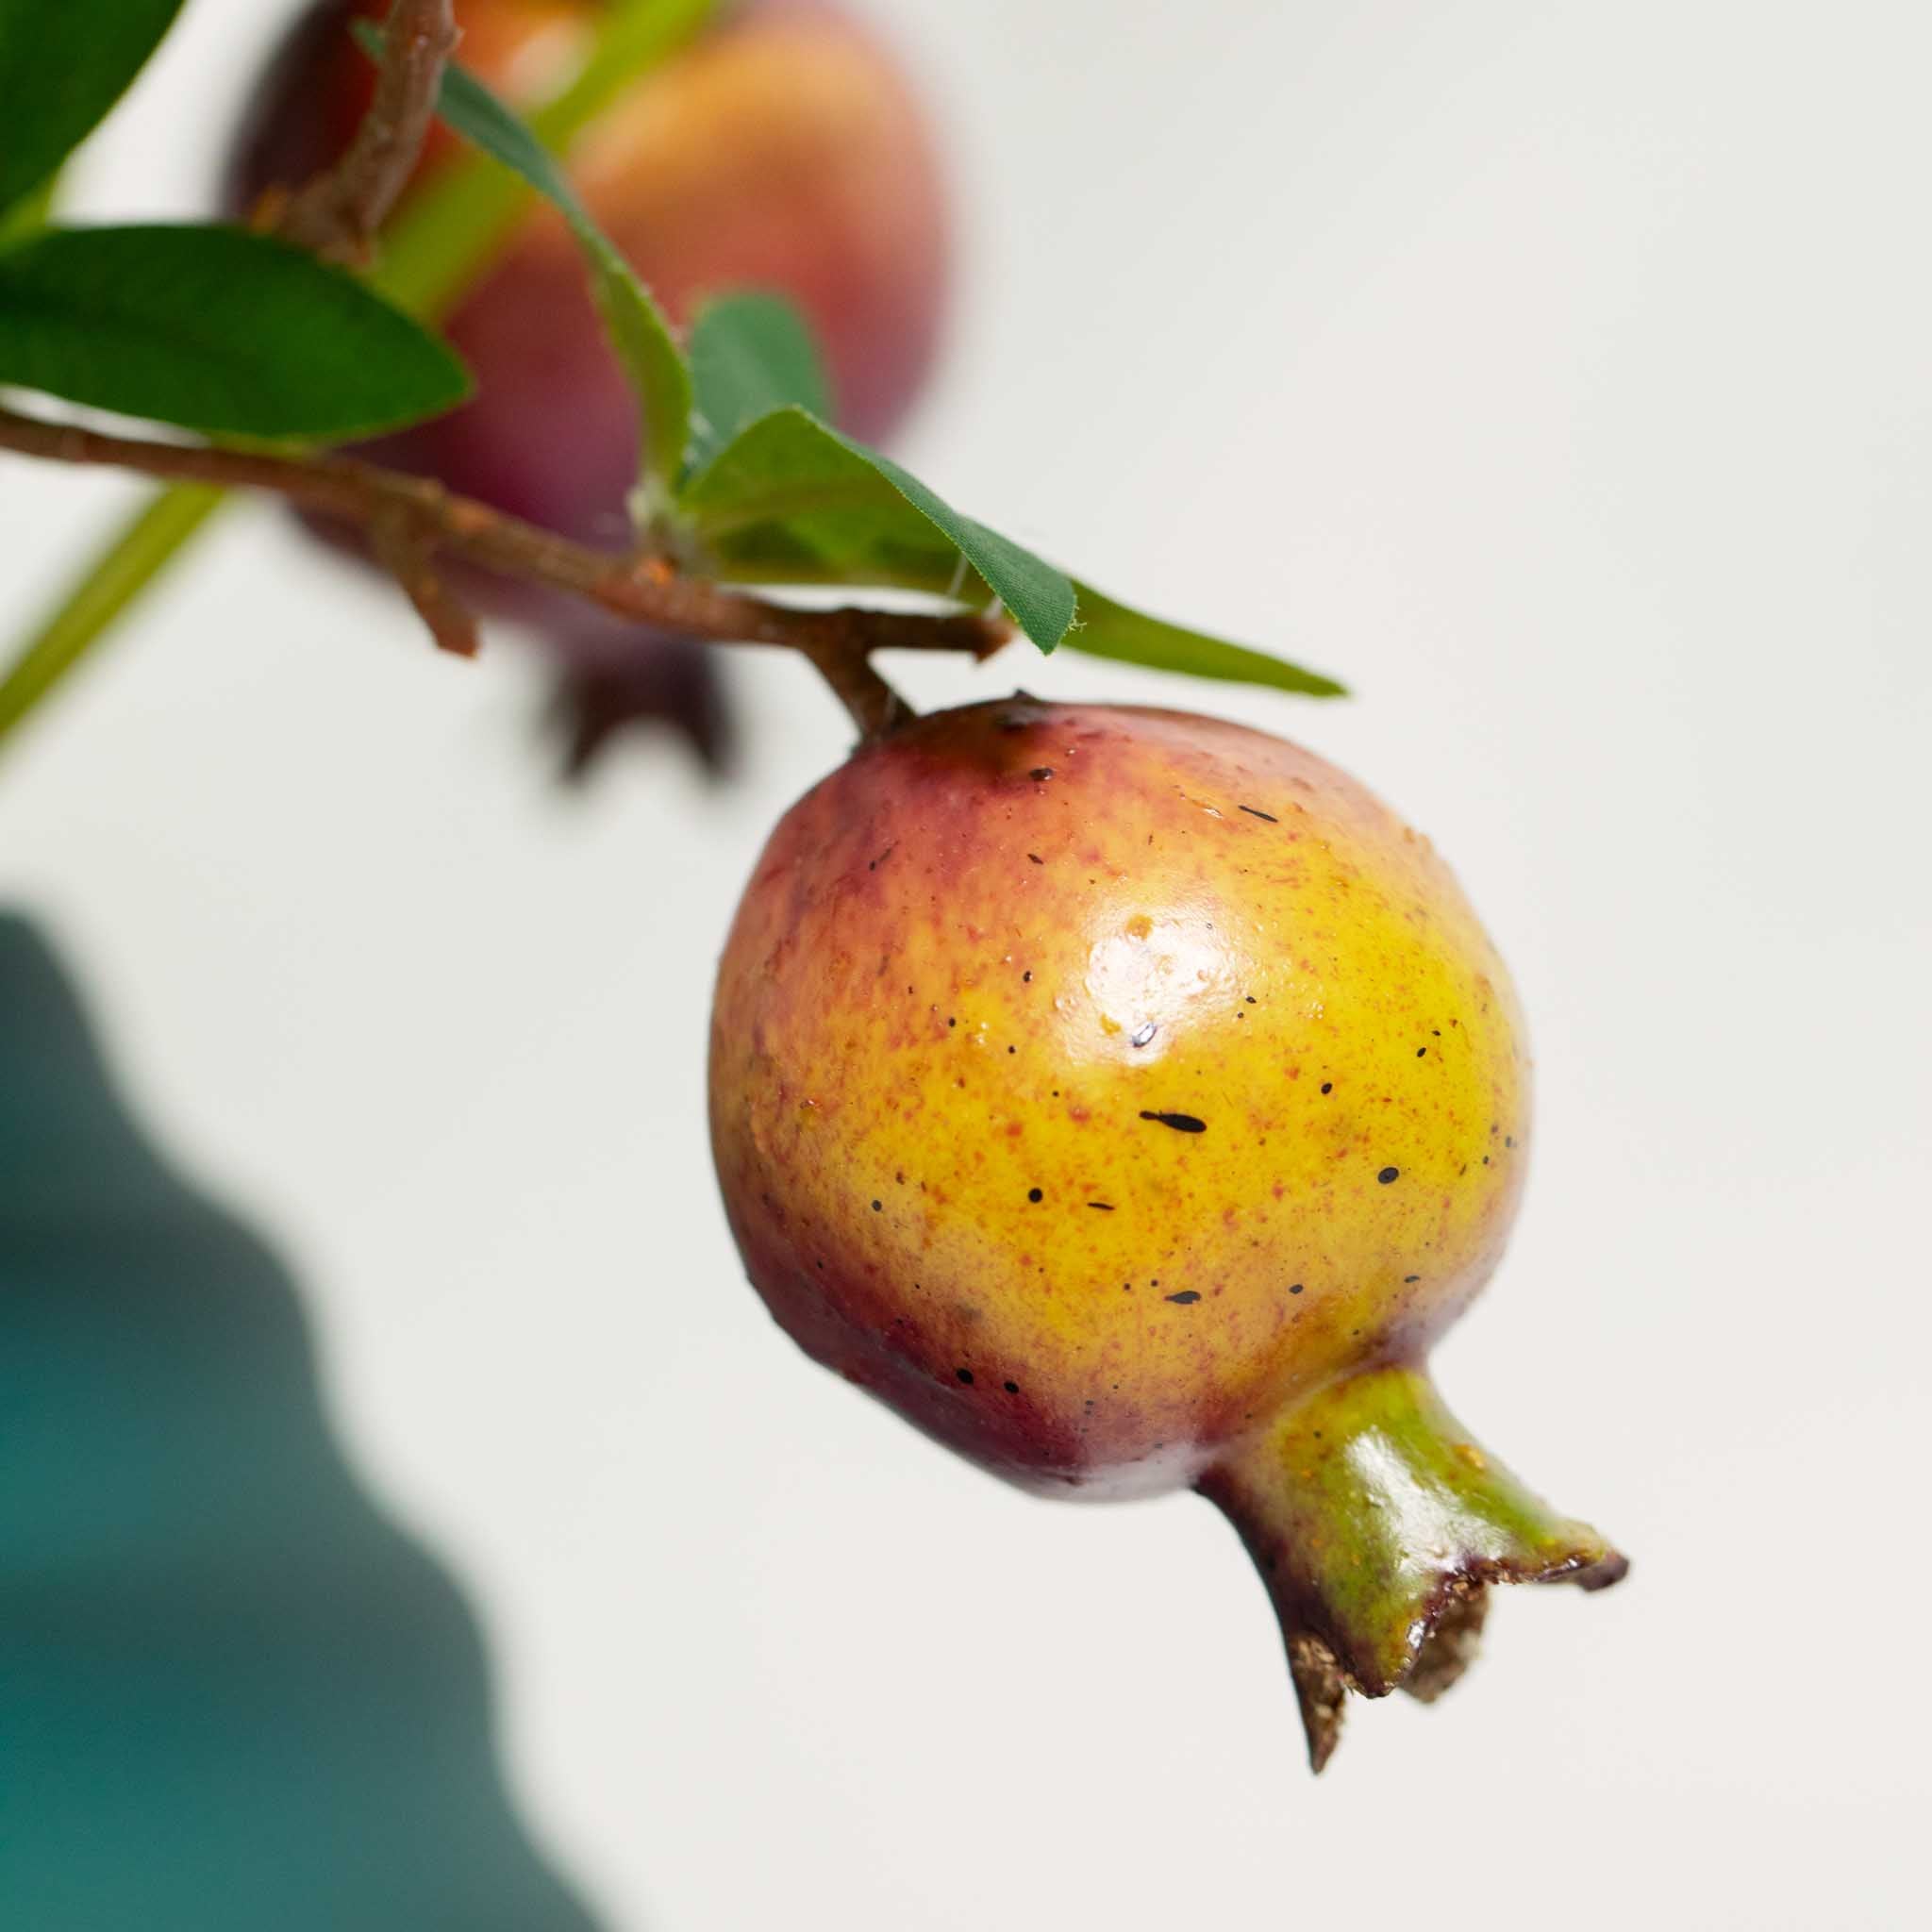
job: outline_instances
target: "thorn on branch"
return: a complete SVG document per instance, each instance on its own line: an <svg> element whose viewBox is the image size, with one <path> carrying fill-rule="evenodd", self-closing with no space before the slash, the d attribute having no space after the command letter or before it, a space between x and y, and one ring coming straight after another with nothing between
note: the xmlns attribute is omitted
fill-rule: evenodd
<svg viewBox="0 0 1932 1932"><path fill-rule="evenodd" d="M436 532L408 507L391 504L379 507L370 517L369 539L376 558L405 592L429 630L438 649L464 658L475 658L481 646L475 614L451 591L434 566Z"/></svg>

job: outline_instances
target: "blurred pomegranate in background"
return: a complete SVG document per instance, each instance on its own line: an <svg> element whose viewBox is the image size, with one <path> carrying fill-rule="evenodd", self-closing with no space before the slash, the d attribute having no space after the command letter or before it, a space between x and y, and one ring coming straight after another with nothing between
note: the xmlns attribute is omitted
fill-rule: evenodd
<svg viewBox="0 0 1932 1932"><path fill-rule="evenodd" d="M725 8L691 44L641 78L577 142L571 177L592 214L677 323L710 292L758 286L788 293L810 318L827 360L840 425L875 442L899 422L932 366L943 313L948 258L945 200L925 123L899 70L866 31L819 0L757 0ZM535 210L501 261L443 325L477 380L475 399L448 416L363 446L373 459L425 475L579 541L621 548L629 537L625 500L638 472L635 407L601 332L575 245L558 216ZM527 623L563 658L576 770L629 718L663 717L676 725L714 771L726 759L730 731L711 650L685 640L658 641L587 608L525 592L490 605ZM347 32L355 18L384 19L390 0L317 0L295 24L258 85L228 169L225 201L240 216L274 186L298 186L339 158L370 101L375 71ZM588 46L607 0L456 0L460 62L512 104L525 107L565 82ZM439 125L425 150L418 183L459 152L458 140Z"/></svg>

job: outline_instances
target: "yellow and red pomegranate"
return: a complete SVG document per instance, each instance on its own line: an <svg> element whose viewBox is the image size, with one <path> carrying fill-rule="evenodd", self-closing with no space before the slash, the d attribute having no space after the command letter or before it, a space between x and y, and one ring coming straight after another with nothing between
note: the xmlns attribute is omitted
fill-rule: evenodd
<svg viewBox="0 0 1932 1932"><path fill-rule="evenodd" d="M1519 1199L1529 1140L1529 1068L1509 976L1433 847L1353 779L1310 753L1253 730L1183 713L1014 700L929 716L858 754L786 814L745 892L720 970L709 1052L713 1143L731 1224L754 1284L799 1345L941 1441L1030 1491L1122 1497L1191 1484L1224 1507L1253 1549L1277 1603L1317 1761L1332 1747L1342 1689L1438 1690L1456 1674L1491 1580L1614 1581L1623 1562L1594 1532L1549 1514L1468 1440L1425 1381L1423 1357L1496 1267Z"/></svg>

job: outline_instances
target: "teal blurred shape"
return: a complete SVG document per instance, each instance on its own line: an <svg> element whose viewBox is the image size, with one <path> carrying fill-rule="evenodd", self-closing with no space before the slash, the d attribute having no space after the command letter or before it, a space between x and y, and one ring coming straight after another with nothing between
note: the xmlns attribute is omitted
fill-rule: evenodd
<svg viewBox="0 0 1932 1932"><path fill-rule="evenodd" d="M0 912L0 1927L44 1932L589 1932L591 1917L537 1853L511 1808L493 1749L485 1657L475 1624L451 1580L360 1490L328 1432L299 1302L288 1274L258 1239L171 1174L121 1109L67 979L29 924Z"/></svg>

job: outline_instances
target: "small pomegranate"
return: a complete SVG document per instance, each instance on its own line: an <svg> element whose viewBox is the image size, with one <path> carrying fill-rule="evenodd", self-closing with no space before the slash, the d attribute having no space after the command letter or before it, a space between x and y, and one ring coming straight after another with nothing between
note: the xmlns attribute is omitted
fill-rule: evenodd
<svg viewBox="0 0 1932 1932"><path fill-rule="evenodd" d="M934 360L947 291L947 223L944 194L924 118L899 70L872 37L815 0L759 0L725 9L695 42L641 78L578 142L571 174L583 201L676 322L710 292L757 285L791 295L810 318L825 354L841 425L871 441L887 436L921 389ZM622 546L630 537L625 499L637 475L637 412L588 293L580 254L560 217L535 212L504 259L443 325L477 380L475 400L446 416L370 443L360 452L587 542ZM333 162L347 144L372 94L375 70L347 32L354 18L383 19L389 0L317 0L290 32L260 80L229 166L225 203L240 216L274 186L298 185ZM698 701L702 717L670 709L697 746L723 757L714 655L665 641L655 651L593 613L526 594L518 614L546 636L574 674L579 754L625 716ZM568 78L608 0L457 0L460 61L516 106ZM419 181L460 149L440 125L427 144Z"/></svg>
<svg viewBox="0 0 1932 1932"><path fill-rule="evenodd" d="M1520 1196L1529 1136L1529 1071L1509 978L1448 870L1423 840L1353 779L1310 753L1246 727L1158 709L1045 705L1022 697L928 716L859 753L794 806L774 832L738 912L719 971L710 1047L710 1128L726 1209L752 1283L801 1347L983 1467L1039 1493L1118 1498L1191 1485L1224 1509L1250 1548L1278 1611L1316 1770L1334 1748L1344 1692L1438 1694L1470 1657L1491 1582L1616 1582L1626 1564L1591 1528L1554 1515L1474 1443L1438 1398L1423 1366L1428 1347L1483 1287L1499 1258Z"/></svg>

